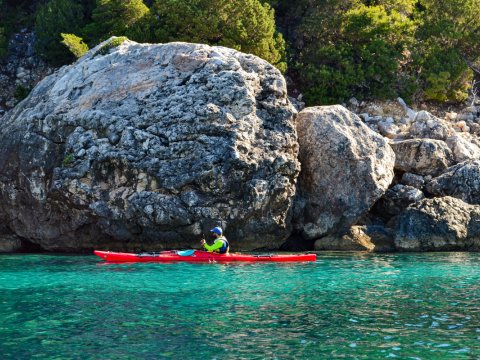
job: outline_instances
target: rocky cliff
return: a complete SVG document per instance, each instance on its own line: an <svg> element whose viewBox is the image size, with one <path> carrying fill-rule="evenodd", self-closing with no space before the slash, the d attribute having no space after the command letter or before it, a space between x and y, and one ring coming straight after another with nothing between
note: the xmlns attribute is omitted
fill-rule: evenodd
<svg viewBox="0 0 480 360"><path fill-rule="evenodd" d="M234 250L275 249L359 250L383 251L478 250L478 226L480 139L480 111L474 106L459 114L449 112L440 117L408 108L402 100L382 106L358 103L354 98L347 104L303 109L298 115L288 98L284 78L277 69L259 58L226 48L184 43L149 45L113 38L93 49L73 65L61 68L40 82L28 97L3 117L0 142L0 251L13 251L23 248L57 251L88 251L95 247L116 250L154 250L197 246L200 238L215 224L224 227Z"/></svg>

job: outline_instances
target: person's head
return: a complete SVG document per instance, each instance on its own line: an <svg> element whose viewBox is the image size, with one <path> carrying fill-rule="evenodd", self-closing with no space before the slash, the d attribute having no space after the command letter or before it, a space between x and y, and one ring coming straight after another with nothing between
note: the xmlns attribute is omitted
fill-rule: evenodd
<svg viewBox="0 0 480 360"><path fill-rule="evenodd" d="M216 238L220 237L222 235L223 231L220 227L215 227L209 231L211 231L211 232L214 236Z"/></svg>

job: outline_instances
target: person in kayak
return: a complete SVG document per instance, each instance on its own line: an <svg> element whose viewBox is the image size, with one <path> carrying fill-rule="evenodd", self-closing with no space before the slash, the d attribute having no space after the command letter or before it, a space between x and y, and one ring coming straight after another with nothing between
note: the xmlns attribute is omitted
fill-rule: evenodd
<svg viewBox="0 0 480 360"><path fill-rule="evenodd" d="M208 245L204 239L201 240L201 244L207 252L216 252L221 254L225 254L229 252L229 243L225 236L223 236L223 231L220 227L216 227L211 230L210 230L215 238L214 242L212 245Z"/></svg>

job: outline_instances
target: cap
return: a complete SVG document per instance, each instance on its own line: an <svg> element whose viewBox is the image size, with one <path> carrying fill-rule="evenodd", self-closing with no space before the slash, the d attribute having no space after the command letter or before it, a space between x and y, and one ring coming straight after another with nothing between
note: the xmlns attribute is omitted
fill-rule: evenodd
<svg viewBox="0 0 480 360"><path fill-rule="evenodd" d="M212 232L218 235L222 235L223 232L221 228L220 227L216 227L210 230L210 232Z"/></svg>

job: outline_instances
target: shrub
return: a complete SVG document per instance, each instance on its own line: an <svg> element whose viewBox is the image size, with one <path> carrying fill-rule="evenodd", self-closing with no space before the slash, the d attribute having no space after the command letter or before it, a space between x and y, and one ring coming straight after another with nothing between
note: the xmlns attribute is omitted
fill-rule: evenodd
<svg viewBox="0 0 480 360"><path fill-rule="evenodd" d="M17 85L16 87L13 95L15 99L17 102L18 103L26 98L29 94L31 90L31 88L28 88L21 85Z"/></svg>
<svg viewBox="0 0 480 360"><path fill-rule="evenodd" d="M77 4L72 0L51 0L39 9L36 16L35 28L37 37L36 46L38 53L47 59L51 63L55 65L61 65L74 60L74 57L62 43L61 33L78 33L83 25L83 10L81 6Z"/></svg>
<svg viewBox="0 0 480 360"><path fill-rule="evenodd" d="M268 61L282 70L286 70L285 55L285 42L281 34L275 30L274 10L267 4L263 4L257 0L234 1L230 0L157 0L152 7L152 18L154 22L153 31L153 38L158 42L183 41L205 43L230 47L243 52L254 54Z"/></svg>
<svg viewBox="0 0 480 360"><path fill-rule="evenodd" d="M394 10L389 12L382 6L351 5L349 9L338 8L333 4L333 11L338 17L317 22L312 19L306 19L301 27L308 42L304 50L297 55L298 60L296 68L308 104L328 104L342 101L351 96L362 98L389 98L398 94L398 74L405 59L404 51L412 40L414 25L410 19Z"/></svg>
<svg viewBox="0 0 480 360"><path fill-rule="evenodd" d="M89 49L87 45L83 42L83 39L73 34L66 34L62 33L61 35L63 39L62 43L63 43L76 58L79 58L85 54Z"/></svg>
<svg viewBox="0 0 480 360"><path fill-rule="evenodd" d="M415 49L418 58L417 66L421 71L425 99L443 102L461 102L467 98L473 76L472 72L469 68L469 64L477 60L480 54L480 11L480 0L451 0L447 1L425 0L419 0L420 10L417 15L419 25L417 31L417 45Z"/></svg>
<svg viewBox="0 0 480 360"><path fill-rule="evenodd" d="M126 37L117 37L112 39L103 45L95 52L94 57L98 55L104 55L108 54L111 49L116 47L120 45L125 41L129 39Z"/></svg>
<svg viewBox="0 0 480 360"><path fill-rule="evenodd" d="M4 27L0 27L0 57L2 57L6 55L7 53L7 47L8 43Z"/></svg>
<svg viewBox="0 0 480 360"><path fill-rule="evenodd" d="M136 23L148 16L149 10L142 0L97 0L97 5L92 13L92 22L87 25L83 31L88 44L92 47L112 36L117 36L130 35L129 33L135 27ZM138 38L132 38L134 41Z"/></svg>

